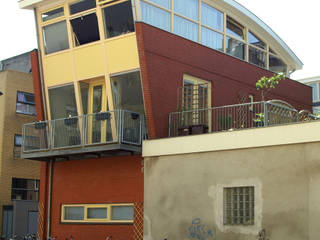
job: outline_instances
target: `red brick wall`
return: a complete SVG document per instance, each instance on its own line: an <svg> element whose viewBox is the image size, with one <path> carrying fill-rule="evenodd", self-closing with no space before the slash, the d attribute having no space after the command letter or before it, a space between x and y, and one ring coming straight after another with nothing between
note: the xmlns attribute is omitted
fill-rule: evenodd
<svg viewBox="0 0 320 240"><path fill-rule="evenodd" d="M61 215L61 204L101 203L126 203L143 202L143 174L141 171L141 156L126 156L124 157L112 157L96 159L78 160L59 162L54 163L53 171L52 194L52 213L51 236L57 236L57 239L64 239L73 236L75 240L85 240L89 239L100 240L105 240L107 236L112 236L112 239L127 240L132 239L133 233L133 225L117 224L64 224L60 223Z"/></svg>
<svg viewBox="0 0 320 240"><path fill-rule="evenodd" d="M191 75L212 82L212 106L218 106L238 103L238 94L253 94L256 102L260 100L260 93L255 89L255 82L263 76L271 76L273 73L267 70L260 68L248 63L175 35L143 23L137 23L136 28L138 47L140 62L147 121L150 138L168 137L168 119L169 113L177 110L177 88L183 84L183 74ZM282 81L276 89L270 94L268 99L281 99L286 101L298 109L312 109L312 93L311 88L294 81L287 79L286 81Z"/></svg>

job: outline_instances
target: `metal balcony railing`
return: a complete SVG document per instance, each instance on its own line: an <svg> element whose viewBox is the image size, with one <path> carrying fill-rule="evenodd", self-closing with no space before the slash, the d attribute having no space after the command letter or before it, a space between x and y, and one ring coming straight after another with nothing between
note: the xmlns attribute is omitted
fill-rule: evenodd
<svg viewBox="0 0 320 240"><path fill-rule="evenodd" d="M278 100L273 100L271 101L257 102L225 106L209 108L210 109L199 109L187 111L170 113L169 118L169 136L176 136L197 134L230 130L245 129L256 127L263 127L281 124L296 122L299 120L298 111L285 102Z"/></svg>
<svg viewBox="0 0 320 240"><path fill-rule="evenodd" d="M25 124L23 128L23 137L22 152L24 153L55 150L80 147L87 147L95 145L117 143L141 146L144 128L144 119L142 114L124 110L116 110L114 111L102 112L81 116Z"/></svg>

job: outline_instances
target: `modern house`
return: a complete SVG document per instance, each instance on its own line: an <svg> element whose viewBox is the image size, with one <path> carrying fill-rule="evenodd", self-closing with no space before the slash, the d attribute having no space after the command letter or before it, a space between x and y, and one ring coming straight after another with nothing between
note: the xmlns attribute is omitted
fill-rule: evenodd
<svg viewBox="0 0 320 240"><path fill-rule="evenodd" d="M1 61L2 65L2 69L0 72L0 91L2 94L0 97L0 187L0 208L1 230L1 239L9 239L13 234L24 235L28 233L37 233L38 206L40 171L40 163L36 162L21 160L22 128L23 124L31 122L36 120L35 104L34 100L32 75L29 73L30 69L30 52L22 55ZM25 57L29 55L29 60Z"/></svg>
<svg viewBox="0 0 320 240"><path fill-rule="evenodd" d="M164 138L171 136L211 132L218 129L213 124L216 118L208 109L229 104L249 104L250 111L264 114L265 119L271 119L269 106L280 105L272 103L262 103L259 110L254 102L261 100L260 93L256 90L255 83L259 78L281 72L289 77L292 72L302 68L302 63L279 37L259 19L242 6L231 0L84 0L80 1L68 0L19 0L20 8L35 10L40 55L33 55L33 71L38 122L26 124L23 131L23 158L41 162L39 236L42 240L51 235L60 239L143 239L143 221L144 185L144 163L142 155L142 140ZM289 102L294 108L312 110L311 88L287 78L268 97L272 99ZM235 122L233 113L222 120L223 126L218 130L227 130L230 126L224 122ZM232 128L245 126L245 122L252 124L255 114L251 114L251 118L246 121L236 121ZM288 107L282 105L282 109L288 114ZM291 122L293 113L289 110ZM158 218L165 216L159 212ZM166 236L156 235L158 239ZM154 163L148 159L148 164Z"/></svg>
<svg viewBox="0 0 320 240"><path fill-rule="evenodd" d="M301 79L297 80L299 82L307 85L311 87L312 87L313 111L314 114L318 113L320 109L320 76L316 76L314 77Z"/></svg>

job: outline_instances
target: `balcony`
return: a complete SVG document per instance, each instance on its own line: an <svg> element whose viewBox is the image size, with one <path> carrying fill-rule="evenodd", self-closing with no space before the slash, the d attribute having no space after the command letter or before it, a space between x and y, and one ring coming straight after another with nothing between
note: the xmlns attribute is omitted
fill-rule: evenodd
<svg viewBox="0 0 320 240"><path fill-rule="evenodd" d="M266 127L283 124L295 123L301 121L315 120L319 118L313 115L309 111L303 110L299 112L286 102L279 100L273 100L269 101L257 102L216 107L205 109L195 109L186 111L170 113L169 118L169 137L200 134L215 132L240 130L244 129L253 128Z"/></svg>
<svg viewBox="0 0 320 240"><path fill-rule="evenodd" d="M86 115L54 120L30 123L23 126L23 140L21 157L26 159L41 160L43 161L54 158L64 160L89 158L96 157L120 155L137 153L141 153L141 145L144 134L144 120L143 115L137 113L124 110L116 110L114 111L102 112Z"/></svg>

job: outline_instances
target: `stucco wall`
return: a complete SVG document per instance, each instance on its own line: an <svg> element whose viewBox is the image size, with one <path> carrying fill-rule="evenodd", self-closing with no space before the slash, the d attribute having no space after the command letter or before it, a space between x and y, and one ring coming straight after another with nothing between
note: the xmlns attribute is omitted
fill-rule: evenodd
<svg viewBox="0 0 320 240"><path fill-rule="evenodd" d="M318 227L320 190L318 186L320 181L320 142L315 143L309 143L218 151L145 158L145 236L147 240L170 239L198 239L249 240L257 239L258 232L263 228L267 230L267 236L272 240L289 239L293 240L310 239L319 239L320 231ZM223 188L230 186L255 186L255 224L251 226L234 227L223 225ZM198 238L194 235L195 229L205 230L204 238Z"/></svg>

